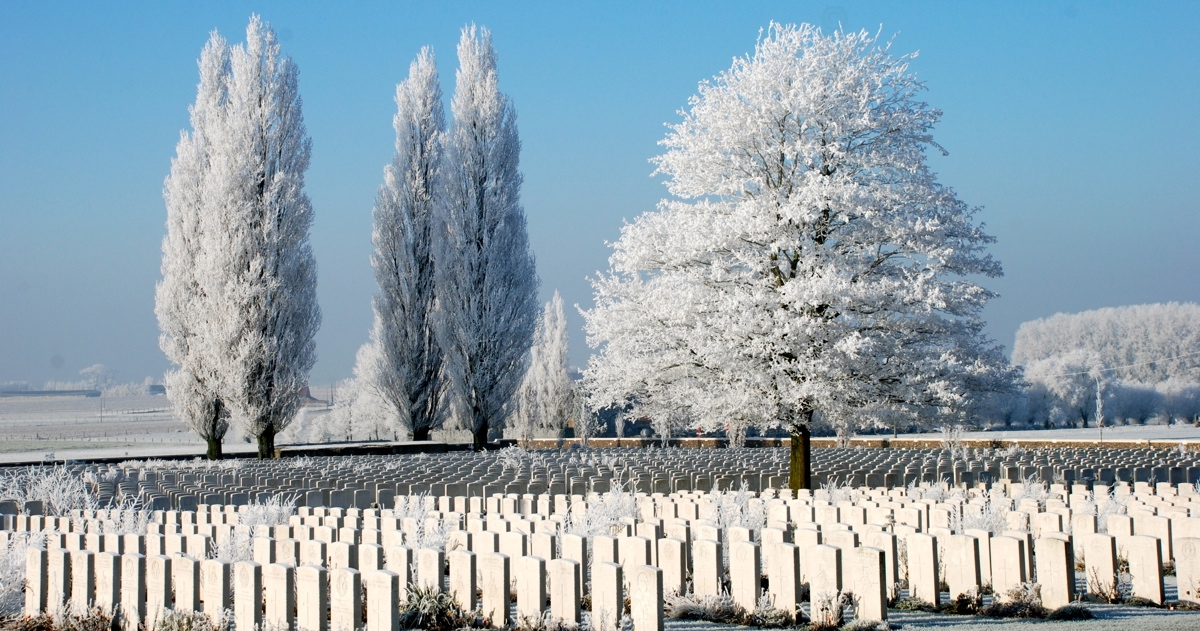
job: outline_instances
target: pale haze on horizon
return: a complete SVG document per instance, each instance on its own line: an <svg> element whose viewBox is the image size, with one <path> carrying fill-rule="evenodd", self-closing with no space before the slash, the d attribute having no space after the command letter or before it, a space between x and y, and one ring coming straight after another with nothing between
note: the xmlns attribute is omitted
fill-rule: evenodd
<svg viewBox="0 0 1200 631"><path fill-rule="evenodd" d="M166 216L161 189L195 94L199 53L213 28L232 42L243 42L250 13L259 13L278 32L284 53L296 59L313 155L306 183L316 216L311 236L318 267L318 295L323 314L312 384L323 385L350 376L356 350L368 338L375 281L370 266L372 205L393 150L394 92L421 46L433 46L446 99L452 94L459 30L471 22L491 28L497 52L500 87L514 102L522 145L523 201L545 301L558 289L567 305L591 306L590 276L603 269L622 224L651 209L667 194L648 160L661 152L658 142L698 86L753 49L759 31L773 21L894 34L893 54L919 53L910 67L927 84L926 101L945 112L934 138L949 154L930 155L930 167L972 207L998 241L989 251L1004 264L1006 275L982 284L1000 294L984 312L990 335L1010 349L1019 324L1056 313L1153 302L1200 301L1200 123L1196 116L1200 95L1200 4L1194 3L814 3L625 3L508 5L503 3L304 5L280 2L128 5L0 2L0 381L76 381L81 369L100 362L118 370L120 382L160 376L169 366L159 347L154 305ZM572 362L582 367L589 356L577 311L568 307Z"/></svg>

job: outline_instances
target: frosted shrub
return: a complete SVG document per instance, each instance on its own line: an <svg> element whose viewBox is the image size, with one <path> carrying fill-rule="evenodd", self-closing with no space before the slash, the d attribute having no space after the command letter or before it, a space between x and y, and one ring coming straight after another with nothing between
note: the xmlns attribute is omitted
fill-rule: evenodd
<svg viewBox="0 0 1200 631"><path fill-rule="evenodd" d="M1027 477L1023 479L1021 489L1013 499L1013 504L1019 506L1022 500L1030 499L1038 502L1039 506L1044 506L1046 501L1049 497L1049 492L1046 485L1043 481Z"/></svg>
<svg viewBox="0 0 1200 631"><path fill-rule="evenodd" d="M20 613L24 605L24 598L26 559L27 548L44 546L44 535L40 533L14 533L8 542L0 547L0 617Z"/></svg>
<svg viewBox="0 0 1200 631"><path fill-rule="evenodd" d="M766 517L764 505L760 503L752 506L750 500L753 496L744 479L738 490L733 492L715 493L711 495L718 527L725 529L733 527L745 527L757 534L765 525Z"/></svg>
<svg viewBox="0 0 1200 631"><path fill-rule="evenodd" d="M839 481L837 478L822 484L820 489L817 490L814 495L816 499L827 501L834 505L843 501L856 501L859 495L858 491L854 488L849 479Z"/></svg>
<svg viewBox="0 0 1200 631"><path fill-rule="evenodd" d="M956 533L962 534L967 530L975 529L987 531L996 534L1007 529L1007 513L1011 507L1010 501L1000 489L992 489L984 495L984 504L979 504L959 506L957 510L951 514L951 529Z"/></svg>
<svg viewBox="0 0 1200 631"><path fill-rule="evenodd" d="M733 623L739 616L739 608L727 592L699 597L691 593L681 595L672 592L664 595L664 601L666 612L666 617L671 619L700 620L722 623Z"/></svg>
<svg viewBox="0 0 1200 631"><path fill-rule="evenodd" d="M21 469L14 469L0 473L0 500L14 500L19 504L27 501L42 501L45 514L60 516L69 514L71 510L80 509L86 510L97 508L97 502L82 479L73 475L64 466L46 467L33 466Z"/></svg>
<svg viewBox="0 0 1200 631"><path fill-rule="evenodd" d="M90 521L88 528L93 532L100 534L113 534L122 535L127 534L146 535L150 513L142 508L142 504L138 499L126 496L122 499L121 503L111 507L107 518L97 521Z"/></svg>
<svg viewBox="0 0 1200 631"><path fill-rule="evenodd" d="M393 510L393 516L403 524L403 520L407 518L415 519L418 523L422 523L430 510L428 493L422 493L414 495L404 495L395 497L395 504Z"/></svg>
<svg viewBox="0 0 1200 631"><path fill-rule="evenodd" d="M1094 508L1097 519L1097 526L1098 532L1107 534L1107 517L1114 515L1124 515L1128 512L1126 504L1128 500L1126 496L1115 495L1114 490L1110 489L1108 493L1094 499Z"/></svg>
<svg viewBox="0 0 1200 631"><path fill-rule="evenodd" d="M941 441L941 447L949 452L951 459L956 459L960 457L965 458L966 454L964 447L964 429L962 425L957 424L952 426L948 425L941 427L942 438Z"/></svg>
<svg viewBox="0 0 1200 631"><path fill-rule="evenodd" d="M1032 581L1019 584L1002 595L997 595L995 602L981 609L979 613L984 616L990 617L1013 618L1045 618L1048 611L1043 607L1040 592L1040 585Z"/></svg>
<svg viewBox="0 0 1200 631"><path fill-rule="evenodd" d="M313 468L318 462L310 456L302 456L298 457L285 459L285 464L291 468L305 470Z"/></svg>
<svg viewBox="0 0 1200 631"><path fill-rule="evenodd" d="M939 503L944 502L954 496L948 489L949 485L948 481L944 479L939 482L923 488L918 486L916 481L911 482L907 488L908 496L917 499L923 499L932 500Z"/></svg>
<svg viewBox="0 0 1200 631"><path fill-rule="evenodd" d="M535 451L529 451L519 446L514 445L498 451L496 457L503 467L504 471L512 470L519 471L523 468L546 467L548 464L545 457Z"/></svg>
<svg viewBox="0 0 1200 631"><path fill-rule="evenodd" d="M637 518L637 505L633 494L626 491L623 483L618 479L613 479L609 491L594 496L587 501L587 508L582 514L571 510L564 521L563 534L572 534L587 537L612 534L613 526L621 523L624 518Z"/></svg>
<svg viewBox="0 0 1200 631"><path fill-rule="evenodd" d="M414 549L424 548L446 550L450 532L455 529L449 521L444 519L424 520L417 521L417 530L410 546Z"/></svg>
<svg viewBox="0 0 1200 631"><path fill-rule="evenodd" d="M254 561L253 552L252 537L243 533L231 532L222 543L215 546L210 554L209 558L231 563L246 561Z"/></svg>
<svg viewBox="0 0 1200 631"><path fill-rule="evenodd" d="M406 519L413 519L416 525L416 530L411 534L412 542L405 544L416 549L423 548L440 549L445 550L449 538L449 534L453 529L449 520L440 519L435 522L427 517L431 509L430 503L432 498L427 494L423 493L418 495L401 496L397 497L393 515L403 525Z"/></svg>
<svg viewBox="0 0 1200 631"><path fill-rule="evenodd" d="M230 631L232 627L232 617L227 614L217 621L213 621L209 616L202 612L182 610L167 610L159 621L155 631Z"/></svg>
<svg viewBox="0 0 1200 631"><path fill-rule="evenodd" d="M288 520L294 513L297 499L295 495L274 495L263 501L257 500L242 508L239 517L239 523L250 527L259 526L273 526L288 525Z"/></svg>
<svg viewBox="0 0 1200 631"><path fill-rule="evenodd" d="M844 608L849 602L848 596L840 591L834 591L814 595L812 600L811 617L812 630L828 630L841 628L844 618Z"/></svg>

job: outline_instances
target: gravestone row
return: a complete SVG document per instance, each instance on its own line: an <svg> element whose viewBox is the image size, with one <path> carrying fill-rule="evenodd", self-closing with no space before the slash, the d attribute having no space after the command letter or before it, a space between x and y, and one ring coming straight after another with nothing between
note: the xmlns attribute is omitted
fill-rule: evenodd
<svg viewBox="0 0 1200 631"><path fill-rule="evenodd" d="M888 601L905 594L934 604L990 585L1002 599L1009 590L1033 579L1041 586L1043 602L1051 609L1073 601L1079 586L1090 595L1110 595L1124 558L1133 596L1164 602L1163 568L1173 562L1179 579L1178 599L1195 601L1200 570L1200 496L1191 485L1120 483L1109 489L1059 485L1012 484L956 490L943 486L843 489L785 497L775 492L723 494L686 491L667 494L619 493L580 495L402 496L391 510L298 507L283 523L250 525L255 507L200 506L198 511L153 511L143 533L99 533L108 525L136 522L110 511L82 512L66 517L18 516L5 519L17 532L40 532L47 545L28 549L28 610L53 611L67 603L123 606L135 621L156 620L172 607L213 612L231 607L246 625L294 611L301 625L313 629L394 628L396 605L410 586L450 590L464 606L473 607L477 587L483 591L482 610L495 621L505 620L515 593L518 615L541 615L548 604L554 615L577 621L582 595L591 595L593 629L616 629L626 594L632 599L635 629L661 629L663 593L691 592L700 597L727 592L741 607L753 607L764 577L774 606L796 612L804 584L809 588L809 615L822 619L840 617L842 594L853 593L858 618L883 621ZM245 560L204 560L240 540L245 543ZM296 583L301 602L271 600L272 586ZM602 513L606 534L575 534ZM970 527L988 511L1003 517L990 528ZM605 511L616 500L627 501L624 516ZM363 619L363 589L372 618ZM425 535L444 526L440 542Z"/></svg>

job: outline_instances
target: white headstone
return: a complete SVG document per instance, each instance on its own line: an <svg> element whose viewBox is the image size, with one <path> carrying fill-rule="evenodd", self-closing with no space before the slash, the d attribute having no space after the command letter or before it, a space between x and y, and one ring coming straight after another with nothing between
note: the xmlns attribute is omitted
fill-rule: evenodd
<svg viewBox="0 0 1200 631"><path fill-rule="evenodd" d="M678 539L670 538L658 539L658 565L663 571L664 594L683 594L686 590L685 581L687 572L684 554L684 542Z"/></svg>
<svg viewBox="0 0 1200 631"><path fill-rule="evenodd" d="M1200 538L1190 537L1183 537L1176 540L1175 550L1176 556L1176 571L1178 590L1178 600L1195 604L1200 604Z"/></svg>
<svg viewBox="0 0 1200 631"><path fill-rule="evenodd" d="M264 622L267 627L289 629L293 628L295 620L296 598L296 591L295 568L289 564L268 564L263 569L264 592L265 600Z"/></svg>
<svg viewBox="0 0 1200 631"><path fill-rule="evenodd" d="M884 550L871 547L859 547L847 555L853 568L849 573L853 581L848 590L853 594L855 605L855 619L866 621L882 621L887 619L887 608L888 600L886 586L886 555Z"/></svg>
<svg viewBox="0 0 1200 631"><path fill-rule="evenodd" d="M95 574L95 553L87 550L78 550L70 552L71 600L77 612L88 611L94 602L95 588L94 580Z"/></svg>
<svg viewBox="0 0 1200 631"><path fill-rule="evenodd" d="M485 553L478 556L477 560L482 578L482 611L485 618L489 619L493 627L500 628L507 626L511 599L510 584L510 561L507 556L499 553Z"/></svg>
<svg viewBox="0 0 1200 631"><path fill-rule="evenodd" d="M722 558L721 543L706 538L693 542L693 590L696 596L715 596L721 593L721 577L720 573Z"/></svg>
<svg viewBox="0 0 1200 631"><path fill-rule="evenodd" d="M357 631L362 625L363 618L361 574L353 568L342 568L329 571L329 588L330 631Z"/></svg>
<svg viewBox="0 0 1200 631"><path fill-rule="evenodd" d="M385 570L376 570L363 573L366 581L367 603L366 610L367 614L366 631L399 631L400 627L399 612L400 576L396 573Z"/></svg>
<svg viewBox="0 0 1200 631"><path fill-rule="evenodd" d="M768 586L775 607L784 611L794 617L799 610L800 598L800 564L799 549L796 545L788 543L777 543L766 546L765 552L768 558L773 558L774 562L769 565Z"/></svg>
<svg viewBox="0 0 1200 631"><path fill-rule="evenodd" d="M468 550L453 550L447 554L449 566L449 592L454 599L466 612L475 609L476 599L476 579L477 575L476 554Z"/></svg>
<svg viewBox="0 0 1200 631"><path fill-rule="evenodd" d="M593 566L592 573L592 603L591 626L595 631L618 631L624 608L622 567L615 563L596 561Z"/></svg>
<svg viewBox="0 0 1200 631"><path fill-rule="evenodd" d="M145 590L145 557L139 554L126 554L122 556L121 583L121 618L124 631L138 631L139 625L144 622L146 613Z"/></svg>
<svg viewBox="0 0 1200 631"><path fill-rule="evenodd" d="M811 548L811 564L809 573L810 589L810 617L815 625L839 626L842 618L841 598L842 582L842 550L836 546L820 545Z"/></svg>
<svg viewBox="0 0 1200 631"><path fill-rule="evenodd" d="M550 609L552 617L566 622L570 624L578 624L580 620L580 601L582 597L578 564L574 561L567 559L557 559L547 562L550 596Z"/></svg>
<svg viewBox="0 0 1200 631"><path fill-rule="evenodd" d="M1007 593L1027 581L1029 577L1025 560L1024 540L1005 536L991 538L991 551L993 590L999 600L1005 599Z"/></svg>
<svg viewBox="0 0 1200 631"><path fill-rule="evenodd" d="M664 622L663 617L663 593L662 572L659 568L649 565L631 566L630 587L631 617L633 631L663 631ZM738 550L736 544L733 549Z"/></svg>
<svg viewBox="0 0 1200 631"><path fill-rule="evenodd" d="M946 558L944 562L946 570L945 580L949 587L949 596L952 601L960 595L967 594L978 594L982 584L980 568L980 561L979 540L969 535L951 535L946 542Z"/></svg>
<svg viewBox="0 0 1200 631"><path fill-rule="evenodd" d="M547 597L545 560L539 557L529 556L516 558L515 565L515 581L517 589L517 615L523 618L532 619L540 621L544 604Z"/></svg>
<svg viewBox="0 0 1200 631"><path fill-rule="evenodd" d="M443 591L443 580L445 564L445 555L441 549L421 548L416 551L416 569L415 586L439 592Z"/></svg>
<svg viewBox="0 0 1200 631"><path fill-rule="evenodd" d="M26 616L35 616L47 610L47 550L36 547L30 547L26 549L25 594L25 607L24 611ZM117 571L116 589L119 589L119 570Z"/></svg>
<svg viewBox="0 0 1200 631"><path fill-rule="evenodd" d="M1047 536L1035 540L1036 580L1041 587L1041 595L1043 606L1052 610L1068 605L1074 600L1075 575L1074 570L1074 554L1070 543L1061 539Z"/></svg>
<svg viewBox="0 0 1200 631"><path fill-rule="evenodd" d="M164 555L151 555L146 558L146 622L147 628L154 629L173 605L173 580L172 559Z"/></svg>
<svg viewBox="0 0 1200 631"><path fill-rule="evenodd" d="M751 541L731 541L729 565L730 569L730 594L736 604L748 611L754 611L759 597L761 580L761 560L759 546Z"/></svg>
<svg viewBox="0 0 1200 631"><path fill-rule="evenodd" d="M921 533L914 533L907 536L907 555L909 590L910 595L915 599L931 604L936 607L940 605L939 578L939 563L937 542L934 536Z"/></svg>
<svg viewBox="0 0 1200 631"><path fill-rule="evenodd" d="M1164 591L1162 573L1161 543L1156 537L1136 535L1128 537L1126 541L1129 569L1132 584L1131 596L1143 598L1161 606L1164 601Z"/></svg>
<svg viewBox="0 0 1200 631"><path fill-rule="evenodd" d="M1118 569L1115 537L1107 534L1093 533L1076 536L1075 540L1082 544L1085 567L1087 591L1092 596L1107 601L1115 601L1118 597Z"/></svg>
<svg viewBox="0 0 1200 631"><path fill-rule="evenodd" d="M315 565L304 565L296 569L297 595L297 608L296 623L298 628L308 631L329 631L327 611L329 607L329 589L328 572L323 566Z"/></svg>
<svg viewBox="0 0 1200 631"><path fill-rule="evenodd" d="M213 559L201 561L201 592L204 603L204 612L213 620L220 620L225 610L230 609L231 601L230 567L228 563Z"/></svg>

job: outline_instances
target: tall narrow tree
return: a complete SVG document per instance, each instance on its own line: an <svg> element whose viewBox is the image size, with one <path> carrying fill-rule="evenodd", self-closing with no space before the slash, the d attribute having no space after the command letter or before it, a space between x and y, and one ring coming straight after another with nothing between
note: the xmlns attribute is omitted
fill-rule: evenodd
<svg viewBox="0 0 1200 631"><path fill-rule="evenodd" d="M312 204L302 188L312 149L303 122L296 64L282 55L275 34L258 16L251 16L246 43L231 49L228 100L223 118L222 132L215 137L212 155L213 186L207 190L213 210L204 217L213 225L201 230L214 240L203 262L215 284L214 316L217 330L212 334L225 356L221 392L234 417L257 441L259 458L273 457L275 437L294 417L315 358L314 337L321 320L316 298L316 266L307 235L312 222Z"/></svg>
<svg viewBox="0 0 1200 631"><path fill-rule="evenodd" d="M397 112L394 119L396 153L392 163L385 168L385 180L375 203L372 264L379 290L373 302L375 320L370 343L376 346L376 352L359 354L359 358L374 365L359 367L357 371L392 409L397 423L416 440L426 440L439 422L442 389L442 355L433 327L437 311L433 250L436 185L441 159L444 119L439 82L432 52L424 47L410 67L409 78L396 87Z"/></svg>
<svg viewBox="0 0 1200 631"><path fill-rule="evenodd" d="M516 114L509 100L498 89L495 55L488 30L471 26L464 29L458 47L459 67L452 105L453 122L447 137L436 268L440 308L438 335L445 357L450 393L460 422L473 433L475 449L484 448L490 429L502 426L523 373L537 317L537 281L534 260L529 248L524 214L519 199L521 180L518 167L520 145L516 127Z"/></svg>
<svg viewBox="0 0 1200 631"><path fill-rule="evenodd" d="M200 79L195 103L190 109L191 132L182 132L170 173L164 184L164 197L167 209L167 234L162 243L162 280L156 287L156 313L161 330L160 347L176 368L166 374L167 394L181 420L207 442L207 458L218 459L222 454L222 440L229 427L229 417L220 395L220 354L215 351L209 332L212 280L204 277L199 264L207 246L202 228L206 211L206 187L210 181L213 134L219 134L223 110L228 96L229 46L221 36L214 32L204 48L199 61Z"/></svg>
<svg viewBox="0 0 1200 631"><path fill-rule="evenodd" d="M518 438L527 443L533 436L535 430L560 431L565 428L574 410L573 384L569 374L568 337L562 299L556 290L551 300L544 305L536 330L530 353L529 365L521 384L518 397L519 401L513 420Z"/></svg>

